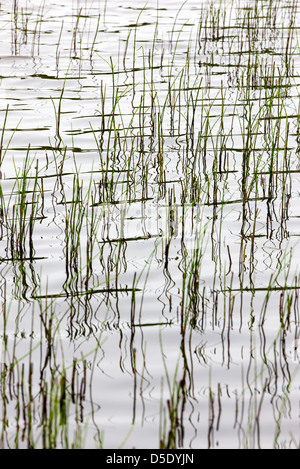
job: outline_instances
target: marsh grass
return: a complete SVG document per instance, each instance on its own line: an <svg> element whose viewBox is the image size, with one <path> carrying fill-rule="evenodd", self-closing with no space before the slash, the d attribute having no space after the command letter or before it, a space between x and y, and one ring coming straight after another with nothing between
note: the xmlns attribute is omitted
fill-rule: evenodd
<svg viewBox="0 0 300 469"><path fill-rule="evenodd" d="M109 1L100 10L86 3L73 8L70 24L66 18L55 20L55 40L51 49L52 77L35 70L31 78L53 82L48 99L43 99L52 121L37 144L20 142L20 136L26 129L13 99L1 112L0 163L0 244L1 248L0 299L2 306L1 361L1 448L58 448L105 447L111 437L125 447L143 445L138 434L154 415L154 435L151 444L165 449L228 446L251 448L297 446L298 436L294 430L297 399L292 387L297 382L297 354L289 354L290 342L299 340L299 280L295 223L299 188L299 141L298 2L288 0L284 8L279 0L251 3L231 1L197 5L197 17L191 21L187 1L179 6L165 35L161 9L140 8L133 22L112 33ZM16 58L28 51L34 60L46 50L47 36L43 28L48 20L45 2L32 12L14 0L10 21L12 55ZM107 384L112 373L114 383L125 382L124 395L117 394L123 407L114 409L114 389ZM122 429L109 438L112 411ZM237 362L241 377L240 382L233 376ZM265 421L273 429L264 436ZM152 394L152 389L160 389L160 398ZM126 415L126 430L120 425Z"/></svg>

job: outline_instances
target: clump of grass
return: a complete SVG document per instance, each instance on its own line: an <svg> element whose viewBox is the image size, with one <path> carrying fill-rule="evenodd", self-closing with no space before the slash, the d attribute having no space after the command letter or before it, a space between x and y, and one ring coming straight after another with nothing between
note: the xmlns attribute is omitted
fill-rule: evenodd
<svg viewBox="0 0 300 469"><path fill-rule="evenodd" d="M298 50L296 35L297 1L292 0L282 9L280 1L241 4L233 0L230 4L218 2L200 6L194 26L180 15L187 13L185 1L177 12L167 40L161 33L160 8L152 22L152 36L143 35L143 14L153 14L145 7L141 8L134 23L124 33L115 56L102 51L102 37L113 37L106 25L107 1L100 11L79 3L73 13L71 28L65 20L57 25L53 56L57 80L62 77L56 104L53 98L55 144L43 142L36 150L30 145L11 149L11 140L20 128L8 129L17 107L15 102L4 110L0 144L0 241L3 248L0 293L3 325L0 385L2 410L1 447L83 448L95 436L97 446L103 447L103 436L95 416L102 395L93 396L95 373L107 355L97 358L102 343L99 330L118 338L120 372L129 375L132 401L128 438L139 420L140 402L146 414L143 385L152 381L143 347L146 327L169 326L178 331L176 346L181 350L172 380L161 337L164 377L167 383L168 399L161 398L159 447L163 449L181 448L189 444L186 429L194 425L195 434L203 421L193 414L204 399L199 390L198 372L211 362L230 373L237 352L235 347L243 338L242 356L248 355L240 392L231 390L231 383L215 383L210 375L205 392L207 415L206 446L215 447L223 430L226 403L235 404L232 435L244 447L263 447L262 424L266 404L274 411L275 433L274 446L279 447L284 408L277 405L280 399L287 403L292 381L291 364L287 356L286 340L294 332L297 336L299 279L285 269L285 245L290 236L290 216L294 214L293 197L296 183L299 120L292 93L298 88L294 55ZM13 55L20 55L29 48L32 56L42 55L46 41L43 25L47 14L44 1L32 16L14 0L11 26ZM47 234L55 247L47 257L38 255ZM62 271L47 284L45 270L57 263ZM278 329L275 339L266 326L277 311ZM206 347L206 331L220 338L214 349ZM70 98L65 93L67 83L71 83ZM258 330L259 346L255 345L255 326ZM68 357L66 343L75 347ZM148 315L159 314L155 323ZM91 89L95 95L84 100ZM142 373L139 360L143 354Z"/></svg>

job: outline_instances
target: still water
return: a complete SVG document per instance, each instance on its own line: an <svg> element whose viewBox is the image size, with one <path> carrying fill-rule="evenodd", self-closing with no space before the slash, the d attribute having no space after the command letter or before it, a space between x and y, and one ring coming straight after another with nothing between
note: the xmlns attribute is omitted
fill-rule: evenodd
<svg viewBox="0 0 300 469"><path fill-rule="evenodd" d="M1 422L1 448L279 448L299 448L299 360L300 356L299 303L299 199L300 195L299 136L299 8L297 0L245 2L241 0L211 1L152 1L68 0L63 3L37 0L2 1L0 12L0 165L0 186Z"/></svg>

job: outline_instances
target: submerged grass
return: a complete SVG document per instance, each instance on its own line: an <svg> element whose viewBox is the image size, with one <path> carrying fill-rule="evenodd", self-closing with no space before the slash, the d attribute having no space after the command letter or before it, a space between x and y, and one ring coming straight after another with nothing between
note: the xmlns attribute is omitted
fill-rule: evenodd
<svg viewBox="0 0 300 469"><path fill-rule="evenodd" d="M109 446L111 413L116 415L119 439L127 447L143 445L138 434L154 414L153 446L170 449L194 447L245 447L249 448L297 446L298 437L294 429L298 403L293 390L299 358L299 278L295 237L300 236L292 223L297 219L299 161L299 96L297 0L287 0L284 9L280 0L248 2L232 0L198 5L196 20L191 20L187 1L179 6L165 37L160 8L142 7L133 23L121 29L116 55L102 46L105 40L115 40L107 1L102 12L86 4L73 10L71 27L66 18L56 22L56 39L50 59L54 73L41 79L52 83L49 114L56 124L45 129L39 146L33 129L32 141L20 146L21 122L14 99L2 109L2 126L0 142L0 300L2 307L1 360L1 448L69 448ZM14 0L10 27L12 55L21 58L29 46L34 63L46 47L47 37L43 27L47 20L45 2L29 13ZM115 391L106 378L112 374L114 383L125 382L121 412L107 397ZM238 361L242 382L230 375ZM272 435L264 435L264 423L272 427ZM169 394L165 403L162 381L162 376ZM161 398L152 395L152 389L161 388ZM153 346L159 336L159 355ZM42 75L35 70L32 80ZM127 428L121 427L126 415Z"/></svg>

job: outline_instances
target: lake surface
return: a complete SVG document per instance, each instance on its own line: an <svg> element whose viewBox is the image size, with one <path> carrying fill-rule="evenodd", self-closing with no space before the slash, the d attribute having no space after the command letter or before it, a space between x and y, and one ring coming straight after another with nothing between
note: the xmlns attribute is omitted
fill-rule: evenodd
<svg viewBox="0 0 300 469"><path fill-rule="evenodd" d="M0 8L0 295L1 402L0 438L1 448L299 448L300 271L299 266L300 207L299 6L297 0L245 2L241 0L205 1L150 0L146 2L74 0L47 3L39 0L3 1Z"/></svg>

